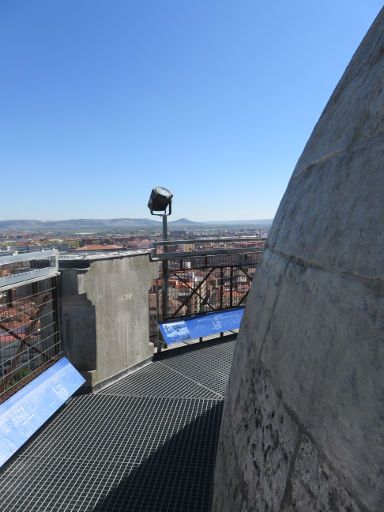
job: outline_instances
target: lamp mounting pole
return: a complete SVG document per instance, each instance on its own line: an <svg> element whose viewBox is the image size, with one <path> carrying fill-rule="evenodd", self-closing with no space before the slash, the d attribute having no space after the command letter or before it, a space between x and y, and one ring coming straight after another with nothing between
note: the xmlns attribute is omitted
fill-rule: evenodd
<svg viewBox="0 0 384 512"><path fill-rule="evenodd" d="M163 240L163 250L164 256L168 251L167 241L168 239L167 220L167 216L172 214L172 200L173 194L167 189L163 187L155 187L152 191L149 199L148 206L152 215L162 216ZM168 261L165 257L162 261L162 322L166 321L168 314ZM162 348L158 342L157 351L160 352ZM154 213L156 212L162 212L160 213Z"/></svg>
<svg viewBox="0 0 384 512"><path fill-rule="evenodd" d="M163 258L162 263L163 289L162 288L163 293L162 308L162 321L165 322L168 314L168 260ZM163 241L166 242L168 240L167 221L167 214L162 215L163 227ZM166 254L169 250L165 242L163 247L163 253Z"/></svg>

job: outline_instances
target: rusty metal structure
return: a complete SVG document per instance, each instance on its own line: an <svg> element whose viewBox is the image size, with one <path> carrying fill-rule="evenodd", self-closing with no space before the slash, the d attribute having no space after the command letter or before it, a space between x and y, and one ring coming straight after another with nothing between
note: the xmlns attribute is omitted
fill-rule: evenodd
<svg viewBox="0 0 384 512"><path fill-rule="evenodd" d="M6 399L58 359L61 351L57 289L58 263L58 254L56 250L0 255L0 403Z"/></svg>

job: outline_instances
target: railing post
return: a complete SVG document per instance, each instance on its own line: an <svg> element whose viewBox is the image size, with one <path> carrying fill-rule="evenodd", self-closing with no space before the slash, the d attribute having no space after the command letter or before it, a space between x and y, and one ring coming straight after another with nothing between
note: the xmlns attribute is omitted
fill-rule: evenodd
<svg viewBox="0 0 384 512"><path fill-rule="evenodd" d="M221 267L220 270L220 310L223 310L224 296L224 267ZM222 331L220 334L220 337L223 337L224 333Z"/></svg>
<svg viewBox="0 0 384 512"><path fill-rule="evenodd" d="M165 257L162 261L162 275L163 281L162 292L162 321L165 322L167 318L168 314L168 261ZM166 242L168 238L167 225L167 215L163 215L163 241ZM163 246L163 251L164 255L169 251L165 242ZM160 353L161 351L161 345L162 344L158 343L157 352Z"/></svg>
<svg viewBox="0 0 384 512"><path fill-rule="evenodd" d="M223 309L224 297L224 267L221 267L220 270L220 307L221 311Z"/></svg>

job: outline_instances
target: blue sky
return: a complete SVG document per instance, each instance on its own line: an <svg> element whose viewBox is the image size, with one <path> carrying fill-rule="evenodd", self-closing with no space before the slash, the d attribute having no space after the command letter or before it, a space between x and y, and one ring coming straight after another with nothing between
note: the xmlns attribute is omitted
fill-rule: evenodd
<svg viewBox="0 0 384 512"><path fill-rule="evenodd" d="M378 0L277 0L273 2L249 0L1 0L0 6L0 166L2 189L0 219L34 218L38 219L148 217L147 202L152 187L162 184L174 192L174 218L187 217L196 220L256 219L273 217L296 162L322 110L358 45L382 6Z"/></svg>

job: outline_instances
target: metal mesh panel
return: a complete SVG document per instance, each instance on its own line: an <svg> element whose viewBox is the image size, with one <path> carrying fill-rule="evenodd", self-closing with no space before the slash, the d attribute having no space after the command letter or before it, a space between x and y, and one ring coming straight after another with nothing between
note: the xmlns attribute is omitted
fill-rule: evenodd
<svg viewBox="0 0 384 512"><path fill-rule="evenodd" d="M61 351L57 314L57 292L56 277L28 284L20 285L16 288L10 288L4 291L0 291L0 403L6 399L26 383L33 379L39 372L44 370L56 360Z"/></svg>
<svg viewBox="0 0 384 512"><path fill-rule="evenodd" d="M77 398L48 426L43 435L37 437L6 470L0 477L2 511L63 510L79 511L86 510L115 511L120 510L151 511L172 510L209 510L214 460L219 430L222 402L209 400L116 397L99 395Z"/></svg>
<svg viewBox="0 0 384 512"><path fill-rule="evenodd" d="M224 343L213 345L204 344L197 346L196 345L190 350L186 351L179 355L169 354L164 354L165 358L162 360L163 364L199 383L205 386L223 397L226 391L232 359L235 347L235 339Z"/></svg>
<svg viewBox="0 0 384 512"><path fill-rule="evenodd" d="M216 399L221 397L217 393L191 378L188 374L182 374L178 371L160 362L156 362L139 371L122 379L116 383L98 393L101 394L131 396L173 397L184 397L199 398Z"/></svg>

